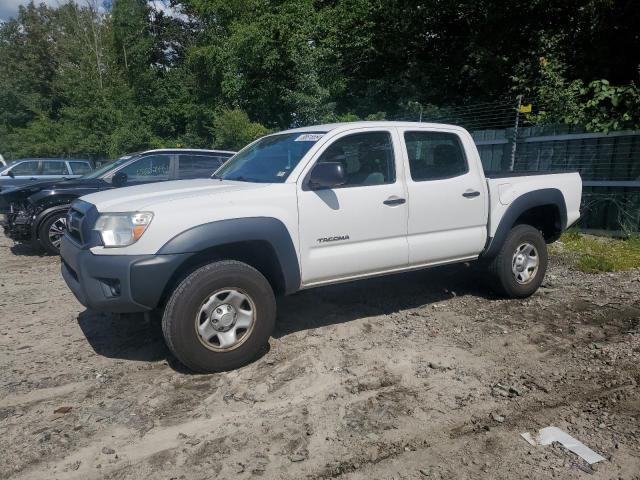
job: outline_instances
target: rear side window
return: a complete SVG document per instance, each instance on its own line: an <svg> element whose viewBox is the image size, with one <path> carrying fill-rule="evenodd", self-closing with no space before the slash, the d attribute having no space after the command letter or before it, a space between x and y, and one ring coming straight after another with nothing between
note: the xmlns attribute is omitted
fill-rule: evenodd
<svg viewBox="0 0 640 480"><path fill-rule="evenodd" d="M411 178L415 181L424 181L450 178L468 173L468 166L459 137L453 133L415 131L417 132L405 132L404 136L409 160Z"/></svg>
<svg viewBox="0 0 640 480"><path fill-rule="evenodd" d="M83 175L88 173L92 171L91 167L88 163L84 162L69 162L70 165L74 175Z"/></svg>
<svg viewBox="0 0 640 480"><path fill-rule="evenodd" d="M65 162L59 161L44 161L43 164L42 175L65 175L69 174L67 167Z"/></svg>
<svg viewBox="0 0 640 480"><path fill-rule="evenodd" d="M178 167L178 179L186 179L207 178L211 176L215 170L219 168L226 160L226 158L220 156L206 155L180 155Z"/></svg>
<svg viewBox="0 0 640 480"><path fill-rule="evenodd" d="M12 173L17 176L34 175L39 175L39 161L25 161L27 162L22 162L11 169Z"/></svg>
<svg viewBox="0 0 640 480"><path fill-rule="evenodd" d="M338 162L342 164L347 176L346 187L353 186L366 186L395 183L395 167L391 136L389 132L368 132L346 136L337 140L325 150L318 161L320 163Z"/></svg>
<svg viewBox="0 0 640 480"><path fill-rule="evenodd" d="M127 175L127 182L147 182L168 180L170 176L169 172L170 166L170 155L148 155L119 170Z"/></svg>

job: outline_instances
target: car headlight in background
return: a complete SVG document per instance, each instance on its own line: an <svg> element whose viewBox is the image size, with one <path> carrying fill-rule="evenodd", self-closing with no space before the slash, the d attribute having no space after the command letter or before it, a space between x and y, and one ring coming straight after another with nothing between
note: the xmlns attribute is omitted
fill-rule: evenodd
<svg viewBox="0 0 640 480"><path fill-rule="evenodd" d="M122 247L130 245L136 242L143 234L151 222L153 217L152 212L133 212L129 213L109 213L101 214L96 223L95 228L100 234L105 247Z"/></svg>

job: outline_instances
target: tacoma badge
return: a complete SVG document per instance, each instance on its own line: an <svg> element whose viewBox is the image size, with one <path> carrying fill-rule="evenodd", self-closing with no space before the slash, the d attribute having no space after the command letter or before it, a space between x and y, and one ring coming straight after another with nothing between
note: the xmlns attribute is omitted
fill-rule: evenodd
<svg viewBox="0 0 640 480"><path fill-rule="evenodd" d="M343 235L339 236L327 237L318 238L317 241L318 243L322 243L338 241L349 240L349 236L347 235Z"/></svg>

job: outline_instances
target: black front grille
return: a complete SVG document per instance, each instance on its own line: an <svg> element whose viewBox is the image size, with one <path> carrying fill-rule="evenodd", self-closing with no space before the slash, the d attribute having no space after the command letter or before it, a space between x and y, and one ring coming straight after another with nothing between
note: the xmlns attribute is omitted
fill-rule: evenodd
<svg viewBox="0 0 640 480"><path fill-rule="evenodd" d="M78 199L73 202L67 216L67 235L69 239L84 249L91 248L102 244L100 236L94 229L99 216L98 212L95 205Z"/></svg>
<svg viewBox="0 0 640 480"><path fill-rule="evenodd" d="M78 210L72 207L69 211L67 215L67 232L72 239L77 243L81 245L83 244L82 225L84 218L84 214Z"/></svg>

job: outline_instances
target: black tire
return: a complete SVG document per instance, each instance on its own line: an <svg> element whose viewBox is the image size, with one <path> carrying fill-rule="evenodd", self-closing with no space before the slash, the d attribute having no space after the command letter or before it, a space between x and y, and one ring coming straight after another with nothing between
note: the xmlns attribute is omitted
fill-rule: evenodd
<svg viewBox="0 0 640 480"><path fill-rule="evenodd" d="M524 298L534 294L543 281L548 262L548 255L546 243L540 231L529 225L521 224L512 228L498 254L488 263L488 271L492 278L495 290L501 295L512 298ZM513 271L516 252L524 243L534 247L537 259L537 267L526 282L522 284L522 277L519 281ZM533 272L532 268L527 271Z"/></svg>
<svg viewBox="0 0 640 480"><path fill-rule="evenodd" d="M66 220L67 210L56 212L46 217L40 224L38 228L38 240L40 244L49 255L59 255L59 243L55 243L50 237L50 230L53 228L60 230L61 223L64 223L63 234L66 229Z"/></svg>
<svg viewBox="0 0 640 480"><path fill-rule="evenodd" d="M236 369L249 363L257 357L266 345L275 325L276 311L276 304L273 291L267 279L258 271L249 265L236 261L217 261L199 268L182 280L172 293L165 307L162 320L162 328L165 340L170 350L180 362L193 371L207 373ZM196 323L203 303L215 293L227 289L239 289L251 301L254 314L252 328L245 331L238 346L226 351L215 351L205 345L197 331Z"/></svg>

